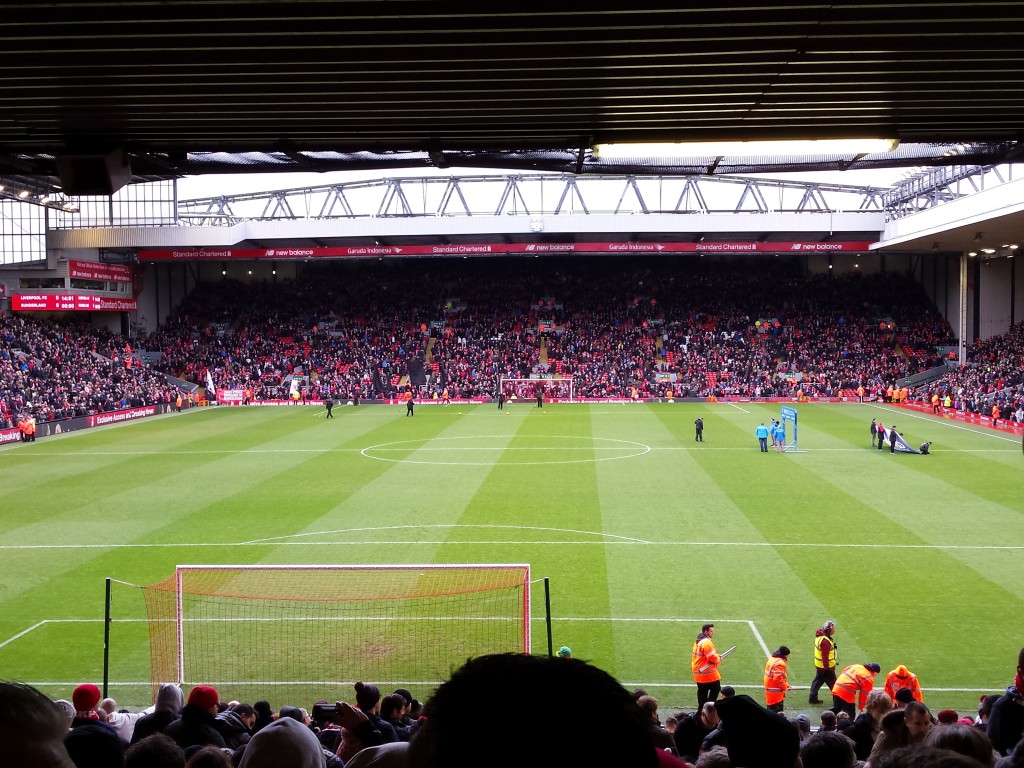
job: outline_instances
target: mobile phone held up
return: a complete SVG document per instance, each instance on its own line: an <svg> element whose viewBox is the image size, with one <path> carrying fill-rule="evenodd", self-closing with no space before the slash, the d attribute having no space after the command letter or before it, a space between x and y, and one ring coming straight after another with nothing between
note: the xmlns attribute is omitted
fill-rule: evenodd
<svg viewBox="0 0 1024 768"><path fill-rule="evenodd" d="M319 704L314 704L311 715L313 720L324 722L330 722L334 720L338 713L337 705Z"/></svg>

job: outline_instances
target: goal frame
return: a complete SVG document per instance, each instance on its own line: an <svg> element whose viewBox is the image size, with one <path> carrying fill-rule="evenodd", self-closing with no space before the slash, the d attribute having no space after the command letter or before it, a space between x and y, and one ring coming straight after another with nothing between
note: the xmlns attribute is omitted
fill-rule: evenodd
<svg viewBox="0 0 1024 768"><path fill-rule="evenodd" d="M321 564L244 564L176 565L174 575L175 595L178 684L185 683L186 656L185 639L185 609L183 595L185 591L185 574L189 572L234 571L282 571L305 572L342 571L392 571L499 570L522 570L522 598L521 607L522 633L521 637L523 652L527 654L532 653L531 610L531 572L529 563L495 564L347 564L343 565Z"/></svg>
<svg viewBox="0 0 1024 768"><path fill-rule="evenodd" d="M539 378L523 378L501 377L499 380L499 391L505 391L506 385L514 387L521 385L536 388L537 385L547 386L550 382L557 382L568 386L568 398L556 398L561 401L575 402L575 381L573 377L557 376L558 377Z"/></svg>

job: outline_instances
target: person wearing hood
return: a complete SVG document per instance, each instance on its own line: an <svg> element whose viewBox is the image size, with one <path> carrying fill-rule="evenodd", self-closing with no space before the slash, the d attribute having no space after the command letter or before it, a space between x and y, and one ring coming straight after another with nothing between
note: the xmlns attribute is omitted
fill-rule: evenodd
<svg viewBox="0 0 1024 768"><path fill-rule="evenodd" d="M179 718L165 727L164 732L183 748L187 750L191 745L226 747L225 741L214 725L215 717L218 712L219 694L212 686L199 685L193 688Z"/></svg>
<svg viewBox="0 0 1024 768"><path fill-rule="evenodd" d="M1019 653L1015 679L1005 692L993 705L987 729L987 733L992 744L997 753L1002 756L1009 756L1024 736L1024 647Z"/></svg>
<svg viewBox="0 0 1024 768"><path fill-rule="evenodd" d="M292 706L283 706L279 711L278 719L291 719L304 725L308 728L316 735L315 731L310 727L310 719L303 708ZM324 754L325 764L325 768L344 768L345 762L334 753L324 748L318 737L317 742L320 746Z"/></svg>
<svg viewBox="0 0 1024 768"><path fill-rule="evenodd" d="M252 729L255 724L256 716L254 708L250 704L240 703L216 715L214 721L214 726L224 739L226 746L231 749L236 749L250 740L252 733Z"/></svg>
<svg viewBox="0 0 1024 768"><path fill-rule="evenodd" d="M178 718L184 703L184 694L178 685L174 683L166 683L161 685L158 691L154 706L136 722L130 741L133 744L152 734L162 732L165 727Z"/></svg>
<svg viewBox="0 0 1024 768"><path fill-rule="evenodd" d="M323 749L313 732L304 724L289 717L281 717L254 734L246 746L238 768L280 768L284 766L291 768L325 768L326 761Z"/></svg>
<svg viewBox="0 0 1024 768"><path fill-rule="evenodd" d="M257 700L253 705L256 716L256 721L252 730L254 733L259 731L276 720L275 714L269 702L265 700Z"/></svg>
<svg viewBox="0 0 1024 768"><path fill-rule="evenodd" d="M895 704L897 692L902 689L909 689L915 701L923 702L923 693L917 675L913 673L904 665L900 664L887 675L884 685L884 689Z"/></svg>

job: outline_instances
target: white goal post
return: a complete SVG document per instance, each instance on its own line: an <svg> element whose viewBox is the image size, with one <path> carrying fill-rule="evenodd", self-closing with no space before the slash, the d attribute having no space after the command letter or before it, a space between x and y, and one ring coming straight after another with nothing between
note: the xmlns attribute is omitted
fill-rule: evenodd
<svg viewBox="0 0 1024 768"><path fill-rule="evenodd" d="M500 391L504 392L507 400L512 400L513 393L517 400L535 401L539 388L544 400L575 401L575 385L573 377L525 378L508 378L502 377L499 382Z"/></svg>
<svg viewBox="0 0 1024 768"><path fill-rule="evenodd" d="M356 681L425 687L439 683L468 658L488 653L530 653L530 568L528 564L244 565L181 565L165 581L144 588L150 637L151 687L173 680L185 685L209 684L221 687L233 698L257 700L270 697L300 701L337 700Z"/></svg>

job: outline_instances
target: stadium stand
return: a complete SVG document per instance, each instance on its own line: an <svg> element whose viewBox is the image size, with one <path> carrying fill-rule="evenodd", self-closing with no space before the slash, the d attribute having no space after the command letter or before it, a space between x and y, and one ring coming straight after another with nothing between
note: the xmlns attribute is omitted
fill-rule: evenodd
<svg viewBox="0 0 1024 768"><path fill-rule="evenodd" d="M199 285L170 324L143 343L158 358L157 370L197 382L211 369L217 388L251 388L257 400L286 396L289 375L306 375L317 388L342 397L358 388L364 398L388 398L409 377L428 394L448 387L460 399L494 395L499 379L556 373L574 378L581 397L628 397L635 388L641 397L732 395L748 397L790 396L800 388L808 396L837 396L862 384L876 393L897 380L942 362L935 346L951 342L950 328L911 279L896 275L831 279L803 274L786 264L752 270L741 264L709 266L608 261L591 263L584 272L557 261L521 270L522 261L482 265L447 262L389 267L385 282L372 267L353 272L319 274L301 283L248 286L231 282ZM302 313L289 314L284 307L302 306Z"/></svg>
<svg viewBox="0 0 1024 768"><path fill-rule="evenodd" d="M321 269L297 281L249 284L229 280L199 284L165 325L132 348L126 339L72 320L0 315L0 428L10 428L26 413L42 423L156 403L174 403L185 381L204 387L209 371L217 389L248 389L254 402L288 398L292 376L301 380L303 397L368 400L397 398L408 385L421 397L438 397L446 387L454 399L490 399L503 379L553 375L573 377L577 398L854 397L861 386L867 399L884 398L907 377L945 365L939 348L952 343L951 329L924 293L908 276L890 274L833 278L802 273L794 264L690 263L607 259L591 261L583 271L559 260L540 262L524 272L521 260L491 260L487 264L441 261ZM1004 425L1024 424L1024 323L1003 334L972 345L968 364L914 390L910 399L920 405L949 395L952 411L990 420L994 404Z"/></svg>

